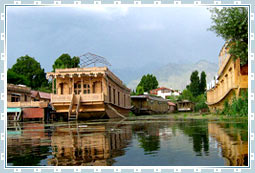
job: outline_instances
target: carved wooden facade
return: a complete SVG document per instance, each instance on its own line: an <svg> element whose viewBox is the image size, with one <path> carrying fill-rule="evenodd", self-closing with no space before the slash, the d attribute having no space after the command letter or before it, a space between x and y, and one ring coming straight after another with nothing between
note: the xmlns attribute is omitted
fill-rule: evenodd
<svg viewBox="0 0 255 173"><path fill-rule="evenodd" d="M130 90L123 84L121 80L117 77L106 67L90 67L86 68L78 68L58 69L54 72L47 73L47 77L52 79L55 82L52 82L52 87L51 102L56 111L60 113L68 113L69 119L73 115L75 115L75 118L81 117L88 118L98 117L102 117L106 114L109 109L114 109L113 112L122 114L126 114L129 110L131 105L130 102ZM112 113L109 117L115 117Z"/></svg>

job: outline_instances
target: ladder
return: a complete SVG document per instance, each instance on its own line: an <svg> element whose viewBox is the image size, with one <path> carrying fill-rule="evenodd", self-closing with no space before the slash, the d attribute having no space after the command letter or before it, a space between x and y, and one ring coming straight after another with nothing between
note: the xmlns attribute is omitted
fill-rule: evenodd
<svg viewBox="0 0 255 173"><path fill-rule="evenodd" d="M77 105L74 104L74 93L73 95L70 103L68 115L68 120L77 120L78 118L79 111L80 105L80 103L81 95L78 95ZM75 109L74 113L73 110L73 109Z"/></svg>

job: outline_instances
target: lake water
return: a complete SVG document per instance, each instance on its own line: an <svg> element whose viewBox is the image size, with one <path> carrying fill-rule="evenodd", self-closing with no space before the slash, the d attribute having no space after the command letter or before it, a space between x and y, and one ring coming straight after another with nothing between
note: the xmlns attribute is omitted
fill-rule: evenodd
<svg viewBox="0 0 255 173"><path fill-rule="evenodd" d="M106 120L71 122L56 122L52 123L32 122L26 122L12 123L8 124L7 137L7 164L10 166L24 166L47 165L60 166L69 165L92 166L190 166L243 166L248 165L248 121L211 121L207 120L167 119L154 118L149 120L143 119L130 121L132 120L118 121Z"/></svg>

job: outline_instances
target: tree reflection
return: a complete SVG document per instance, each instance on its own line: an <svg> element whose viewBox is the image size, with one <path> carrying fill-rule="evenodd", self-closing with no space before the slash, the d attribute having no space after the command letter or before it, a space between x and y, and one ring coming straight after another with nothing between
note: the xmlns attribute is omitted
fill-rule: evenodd
<svg viewBox="0 0 255 173"><path fill-rule="evenodd" d="M133 125L133 130L135 134L137 134L139 144L139 148L140 147L144 149L144 154L146 155L151 154L155 154L160 148L159 128L159 124L157 123L153 123L153 125L147 123L145 124L137 124Z"/></svg>
<svg viewBox="0 0 255 173"><path fill-rule="evenodd" d="M147 135L149 136L142 135L138 135L138 140L140 144L140 148L141 146L144 150L146 156L148 154L152 154L156 153L153 151L157 151L160 147L160 143L159 136L155 136Z"/></svg>
<svg viewBox="0 0 255 173"><path fill-rule="evenodd" d="M209 155L209 144L208 133L208 129L207 122L205 122L205 120L198 121L200 120L193 121L195 120L190 120L192 121L187 121L179 123L179 128L187 135L193 140L193 150L198 154L196 155L201 156L203 150L205 155Z"/></svg>

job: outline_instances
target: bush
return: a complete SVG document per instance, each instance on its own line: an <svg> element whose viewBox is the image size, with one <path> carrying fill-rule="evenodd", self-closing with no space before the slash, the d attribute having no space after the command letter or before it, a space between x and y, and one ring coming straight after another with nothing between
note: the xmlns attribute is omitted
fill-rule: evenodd
<svg viewBox="0 0 255 173"><path fill-rule="evenodd" d="M234 96L232 100L232 104L229 104L227 100L224 103L224 107L221 113L225 115L234 116L248 116L248 94L247 90L245 91L241 90L241 97L237 98Z"/></svg>
<svg viewBox="0 0 255 173"><path fill-rule="evenodd" d="M204 94L202 94L198 96L194 99L196 103L194 108L196 112L201 110L204 109L208 109L208 105L206 103L206 98Z"/></svg>
<svg viewBox="0 0 255 173"><path fill-rule="evenodd" d="M228 100L225 100L224 105L224 107L221 113L221 114L225 115L229 115L230 110L230 106L229 105Z"/></svg>

